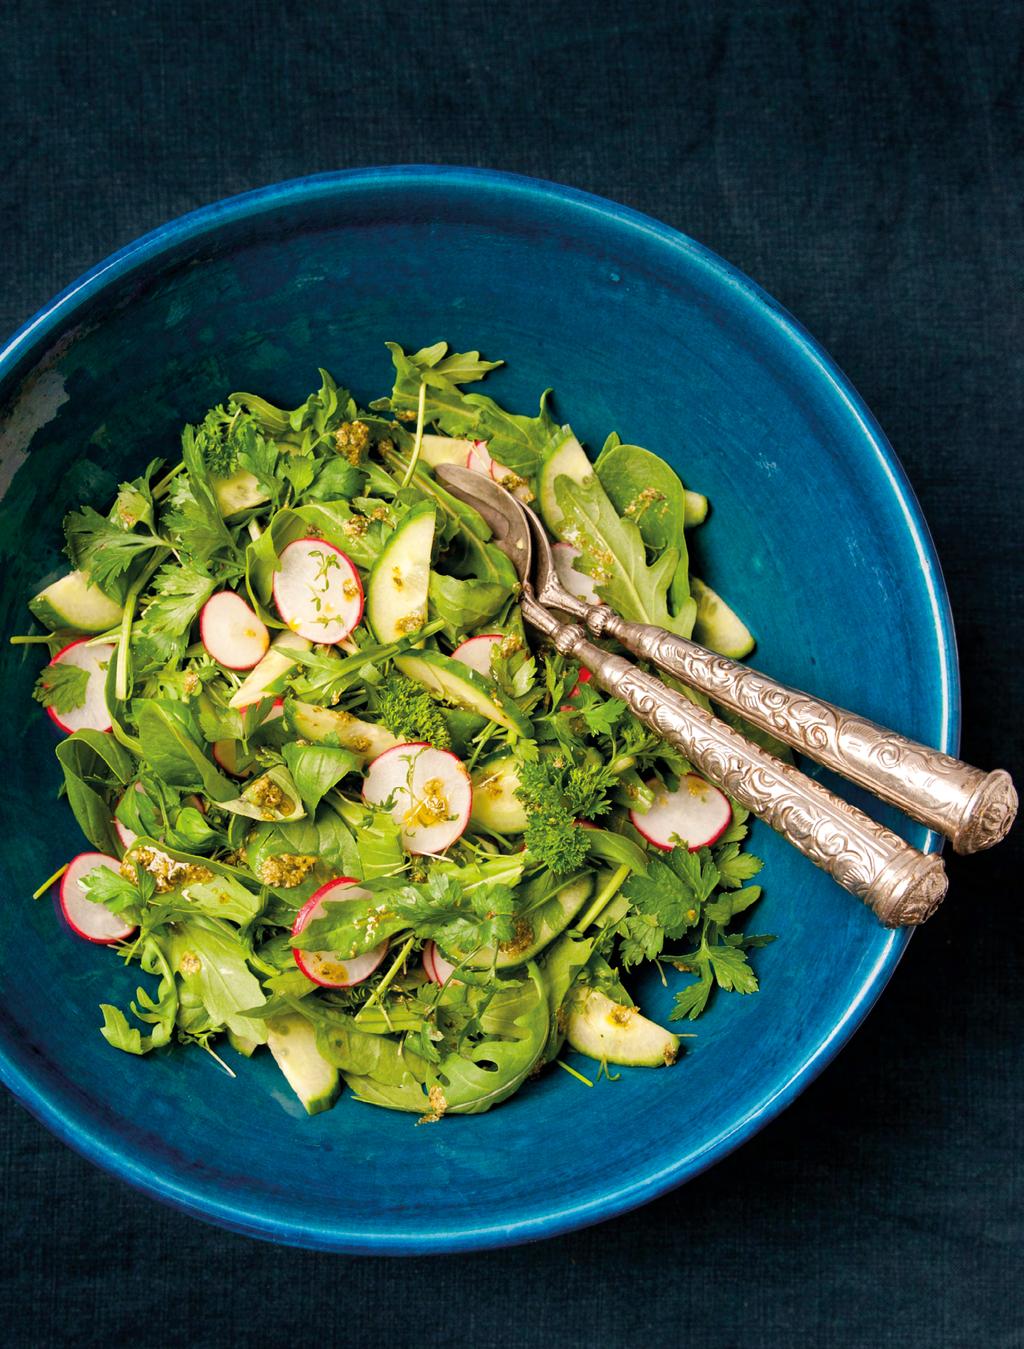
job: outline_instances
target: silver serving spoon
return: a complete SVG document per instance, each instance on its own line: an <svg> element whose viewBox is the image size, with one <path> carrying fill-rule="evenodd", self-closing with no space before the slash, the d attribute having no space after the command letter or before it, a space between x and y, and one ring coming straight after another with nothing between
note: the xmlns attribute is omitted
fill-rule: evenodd
<svg viewBox="0 0 1024 1349"><path fill-rule="evenodd" d="M621 656L607 652L589 641L582 626L564 623L546 606L575 612L579 603L557 581L546 533L536 516L496 483L466 469L447 465L436 468L436 477L448 491L474 507L492 530L494 543L513 561L522 586L521 606L524 620L544 634L560 651L589 668L599 687L625 702L639 719L682 752L697 771L765 822L845 888L865 901L884 925L892 927L919 924L932 914L946 893L947 881L940 856L924 854L813 780L754 745L730 727Z"/></svg>
<svg viewBox="0 0 1024 1349"><path fill-rule="evenodd" d="M757 671L656 626L626 621L606 604L591 604L569 593L557 578L546 534L534 516L536 538L534 588L538 602L582 620L593 637L610 636L635 655L658 666L775 737L950 839L956 852L966 855L992 846L1006 836L1017 812L1017 795L1010 777L1004 770L985 772L807 693L779 683ZM476 473L456 468L461 490L452 491L486 515L489 524L506 509L501 497L510 495Z"/></svg>

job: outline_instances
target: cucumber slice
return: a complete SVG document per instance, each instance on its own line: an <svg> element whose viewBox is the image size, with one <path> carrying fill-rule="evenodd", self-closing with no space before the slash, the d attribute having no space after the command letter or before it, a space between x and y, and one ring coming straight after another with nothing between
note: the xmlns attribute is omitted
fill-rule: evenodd
<svg viewBox="0 0 1024 1349"><path fill-rule="evenodd" d="M570 428L564 427L565 435L541 469L538 487L538 503L543 520L552 533L558 535L564 518L555 498L554 484L558 477L565 476L584 486L594 475L594 467Z"/></svg>
<svg viewBox="0 0 1024 1349"><path fill-rule="evenodd" d="M523 736L530 735L532 730L530 721L515 704L488 685L481 676L462 663L431 650L395 657L395 666L409 678L421 683L441 698L469 711L476 712L503 727Z"/></svg>
<svg viewBox="0 0 1024 1349"><path fill-rule="evenodd" d="M644 1017L636 1010L615 1002L595 989L580 987L571 1001L567 1023L567 1040L573 1048L594 1059L625 1066L659 1067L674 1064L677 1060L680 1042L678 1037Z"/></svg>
<svg viewBox="0 0 1024 1349"><path fill-rule="evenodd" d="M428 433L423 435L420 452L420 460L432 468L446 464L453 464L462 467L466 466L469 454L476 442L466 439L461 439Z"/></svg>
<svg viewBox="0 0 1024 1349"><path fill-rule="evenodd" d="M338 1069L324 1059L317 1048L315 1032L309 1021L301 1015L293 1014L274 1018L267 1026L267 1042L274 1059L308 1114L313 1115L332 1108L340 1093L341 1084Z"/></svg>
<svg viewBox="0 0 1024 1349"><path fill-rule="evenodd" d="M29 601L29 607L34 616L51 631L66 628L85 633L99 633L120 624L124 608L91 583L83 572L76 570L54 582Z"/></svg>
<svg viewBox="0 0 1024 1349"><path fill-rule="evenodd" d="M733 659L742 659L754 649L755 641L751 633L735 613L717 593L696 577L690 577L691 593L697 604L697 608L693 631L693 640L720 654Z"/></svg>
<svg viewBox="0 0 1024 1349"><path fill-rule="evenodd" d="M691 528L703 523L707 516L709 505L707 497L702 494L686 489L684 493L684 528Z"/></svg>
<svg viewBox="0 0 1024 1349"><path fill-rule="evenodd" d="M260 486L259 481L250 471L239 469L229 475L211 478L211 484L218 508L224 518L265 503L270 499Z"/></svg>
<svg viewBox="0 0 1024 1349"><path fill-rule="evenodd" d="M264 1042L255 1036L241 1035L229 1027L227 1031L227 1039L230 1046L238 1053L247 1058L251 1057L256 1049Z"/></svg>
<svg viewBox="0 0 1024 1349"><path fill-rule="evenodd" d="M291 700L286 704L285 715L287 723L299 737L320 744L338 745L359 756L364 764L401 742L384 727L365 722L348 713Z"/></svg>
<svg viewBox="0 0 1024 1349"><path fill-rule="evenodd" d="M498 834L507 835L521 833L528 827L525 807L515 794L519 781L514 756L501 756L476 769L472 775L473 789L473 805L471 815L471 823Z"/></svg>
<svg viewBox="0 0 1024 1349"><path fill-rule="evenodd" d="M267 653L254 668L229 701L229 708L242 709L267 697L279 694L284 690L285 680L295 666L295 661L280 649L307 651L311 649L312 643L294 633L286 631L278 634L272 641Z"/></svg>
<svg viewBox="0 0 1024 1349"><path fill-rule="evenodd" d="M432 504L426 503L409 511L386 544L371 572L367 588L367 617L379 641L385 643L396 641L421 627L426 622L431 553L435 528L435 512Z"/></svg>
<svg viewBox="0 0 1024 1349"><path fill-rule="evenodd" d="M516 937L510 942L502 943L499 947L496 956L492 948L483 948L472 955L467 963L470 968L490 969L505 969L520 965L536 956L567 928L591 896L594 886L593 876L588 872L569 880L548 899L518 921Z"/></svg>

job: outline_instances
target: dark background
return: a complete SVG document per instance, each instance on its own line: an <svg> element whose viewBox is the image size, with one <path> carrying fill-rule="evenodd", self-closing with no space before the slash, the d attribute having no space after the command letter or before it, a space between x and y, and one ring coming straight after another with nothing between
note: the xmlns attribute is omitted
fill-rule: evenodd
<svg viewBox="0 0 1024 1349"><path fill-rule="evenodd" d="M0 334L9 331L95 260L170 217L230 193L319 170L401 161L502 167L586 188L646 211L706 242L777 296L836 356L886 429L920 496L946 571L959 634L964 686L964 758L1020 768L1022 337L1022 51L1024 14L1019 1L944 3L587 3L266 3L12 3L0 7ZM142 1197L78 1159L5 1096L0 1103L0 1306L7 1345L274 1345L321 1339L358 1345L814 1346L1024 1345L1024 1221L1022 1217L1020 832L996 853L951 865L952 899L913 942L889 989L851 1046L783 1117L711 1173L626 1218L535 1246L474 1256L397 1261L335 1257L276 1249L201 1225Z"/></svg>

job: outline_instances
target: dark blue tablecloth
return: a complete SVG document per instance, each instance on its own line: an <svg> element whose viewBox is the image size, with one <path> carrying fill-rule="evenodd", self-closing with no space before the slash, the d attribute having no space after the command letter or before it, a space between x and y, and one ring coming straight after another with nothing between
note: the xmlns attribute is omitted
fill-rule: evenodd
<svg viewBox="0 0 1024 1349"><path fill-rule="evenodd" d="M223 3L92 0L10 1L0 8L0 330L7 332L93 261L150 227L204 202L274 180L342 166L422 161L503 167L588 188L651 213L705 242L756 278L820 337L867 399L906 465L937 540L956 612L964 676L965 758L1021 768L1021 418L1024 411L1021 62L1024 16L1019 0L887 3L562 0L558 3ZM831 1068L781 1119L713 1172L637 1213L577 1235L504 1253L406 1262L336 1258L271 1248L215 1230L160 1207L89 1167L4 1096L1 1102L0 1340L10 1345L285 1345L289 1343L664 1346L1014 1346L1024 1344L1021 1092L1020 838L990 856L951 864L952 900L919 936L865 1028Z"/></svg>

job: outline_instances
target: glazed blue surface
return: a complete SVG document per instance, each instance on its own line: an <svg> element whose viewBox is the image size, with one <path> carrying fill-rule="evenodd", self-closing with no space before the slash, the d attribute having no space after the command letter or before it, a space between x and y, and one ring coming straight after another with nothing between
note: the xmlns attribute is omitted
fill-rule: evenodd
<svg viewBox="0 0 1024 1349"><path fill-rule="evenodd" d="M959 707L952 631L942 578L917 504L887 443L849 385L811 339L750 281L684 236L618 205L534 180L460 169L410 168L323 175L232 199L169 224L101 264L28 324L0 355L0 405L11 413L0 451L3 631L25 631L24 600L60 570L60 512L82 498L104 505L117 480L156 455L176 458L179 426L234 389L254 389L285 405L306 396L324 365L364 401L391 386L386 338L414 347L441 339L510 363L488 379L487 391L512 408L532 411L542 388L555 386L560 414L593 449L611 428L661 454L713 502L711 519L694 537L694 568L731 601L757 634L760 667L945 749L956 749ZM66 1142L128 1181L197 1215L264 1238L326 1249L404 1253L479 1248L545 1236L634 1207L710 1165L776 1115L843 1046L894 969L907 937L883 931L866 910L763 828L754 828L766 892L749 928L780 936L754 958L763 989L756 997L719 996L677 1069L630 1072L591 1091L554 1069L490 1114L418 1128L411 1118L342 1100L335 1110L309 1121L266 1056L233 1062L234 1080L200 1052L171 1052L139 1061L111 1050L97 1033L99 1000L125 1003L139 981L107 952L77 941L31 891L81 845L71 814L54 800L59 777L48 720L27 701L40 659L30 648L3 648L0 683L12 712L0 852L0 1074L20 1099ZM651 978L636 990L648 1015L665 1017L673 994ZM935 843L925 831L880 808L875 813L921 847Z"/></svg>

